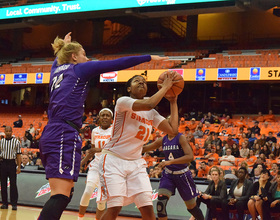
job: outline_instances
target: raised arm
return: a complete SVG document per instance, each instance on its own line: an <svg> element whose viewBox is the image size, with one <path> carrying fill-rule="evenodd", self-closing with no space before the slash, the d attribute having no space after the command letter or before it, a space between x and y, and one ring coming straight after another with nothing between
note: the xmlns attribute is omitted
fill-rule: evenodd
<svg viewBox="0 0 280 220"><path fill-rule="evenodd" d="M163 138L161 137L159 138L155 141L151 143L144 146L143 145L142 153L148 152L159 148L161 145L162 147L162 140Z"/></svg>
<svg viewBox="0 0 280 220"><path fill-rule="evenodd" d="M173 164L179 164L190 163L194 159L192 150L188 142L187 141L186 137L183 135L181 135L179 141L180 144L185 154L185 155L179 158L177 158L173 160L164 161L159 164L160 167L163 168L166 166Z"/></svg>
<svg viewBox="0 0 280 220"><path fill-rule="evenodd" d="M76 64L74 68L77 75L78 76L84 79L89 79L100 74L108 72L121 70L129 68L135 66L139 64L153 60L159 61L168 59L168 57L161 57L154 55L144 55L140 56L134 56L124 57L117 59L113 60L101 61L90 61L83 63Z"/></svg>
<svg viewBox="0 0 280 220"><path fill-rule="evenodd" d="M178 133L178 113L177 96L173 98L169 98L170 106L170 112L171 110L170 118L163 121L159 124L158 129L168 134L170 134L176 136Z"/></svg>

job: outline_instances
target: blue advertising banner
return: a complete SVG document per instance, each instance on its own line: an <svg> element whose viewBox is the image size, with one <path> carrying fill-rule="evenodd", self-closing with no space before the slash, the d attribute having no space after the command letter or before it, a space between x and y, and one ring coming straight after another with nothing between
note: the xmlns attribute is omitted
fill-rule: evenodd
<svg viewBox="0 0 280 220"><path fill-rule="evenodd" d="M109 0L96 1L90 0L76 0L72 1L65 1L61 2L40 4L19 6L15 7L1 8L0 11L0 19L22 18L25 17L39 16L59 14L72 13L91 11L109 10L116 9L135 8L139 7L160 6L168 5L201 3L222 2L233 2L236 0L128 0L123 1Z"/></svg>
<svg viewBox="0 0 280 220"><path fill-rule="evenodd" d="M258 67L252 67L254 68L250 68L250 80L260 80L260 68Z"/></svg>
<svg viewBox="0 0 280 220"><path fill-rule="evenodd" d="M218 68L218 79L216 80L223 80L227 81L226 80L230 81L233 80L237 80L237 78L238 68Z"/></svg>
<svg viewBox="0 0 280 220"><path fill-rule="evenodd" d="M0 74L0 84L5 84L5 78L6 78L5 74Z"/></svg>
<svg viewBox="0 0 280 220"><path fill-rule="evenodd" d="M43 73L36 73L36 78L35 82L36 84L40 84L43 83Z"/></svg>
<svg viewBox="0 0 280 220"><path fill-rule="evenodd" d="M27 73L22 73L20 74L14 74L14 77L13 84L26 84L27 82Z"/></svg>
<svg viewBox="0 0 280 220"><path fill-rule="evenodd" d="M196 75L195 80L198 81L205 81L206 73L206 69L204 68L199 68L201 69L196 69Z"/></svg>

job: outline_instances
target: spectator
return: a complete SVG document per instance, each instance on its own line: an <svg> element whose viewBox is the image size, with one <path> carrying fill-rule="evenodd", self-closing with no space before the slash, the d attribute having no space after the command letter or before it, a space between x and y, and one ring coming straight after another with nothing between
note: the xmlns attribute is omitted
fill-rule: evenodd
<svg viewBox="0 0 280 220"><path fill-rule="evenodd" d="M279 158L280 154L280 146L278 142L275 146L274 150L273 148L273 153L276 158Z"/></svg>
<svg viewBox="0 0 280 220"><path fill-rule="evenodd" d="M193 134L194 138L202 138L203 137L203 133L202 128L200 125L197 125L197 126L194 133Z"/></svg>
<svg viewBox="0 0 280 220"><path fill-rule="evenodd" d="M43 167L42 161L39 157L36 161L35 165L38 166L38 170L44 170L44 165Z"/></svg>
<svg viewBox="0 0 280 220"><path fill-rule="evenodd" d="M263 212L264 220L272 220L270 212L275 213L279 213L280 211L280 175L280 171L278 171L277 174L276 182L271 185L269 189L268 196L268 201L263 202Z"/></svg>
<svg viewBox="0 0 280 220"><path fill-rule="evenodd" d="M192 118L191 121L190 125L188 126L190 130L190 132L194 133L196 128L197 128L197 124L195 118Z"/></svg>
<svg viewBox="0 0 280 220"><path fill-rule="evenodd" d="M238 145L235 143L234 143L232 147L232 154L235 158L239 158L240 157L240 153Z"/></svg>
<svg viewBox="0 0 280 220"><path fill-rule="evenodd" d="M261 128L261 134L265 134L263 135L268 136L269 132L275 133L276 131L270 127L267 121L265 122L264 122L263 126Z"/></svg>
<svg viewBox="0 0 280 220"><path fill-rule="evenodd" d="M243 141L240 152L240 156L243 158L247 158L247 157L249 154L249 149L247 147L246 143L244 142Z"/></svg>
<svg viewBox="0 0 280 220"><path fill-rule="evenodd" d="M254 133L252 133L250 138L248 138L249 145L248 143L248 146L250 150L254 144L257 140L257 138L256 138Z"/></svg>
<svg viewBox="0 0 280 220"><path fill-rule="evenodd" d="M244 119L244 116L241 116L240 119L235 122L235 126L237 127L241 127L246 128L247 127L246 123Z"/></svg>
<svg viewBox="0 0 280 220"><path fill-rule="evenodd" d="M38 130L39 133L41 134L43 130L43 127L41 122L38 122L38 127L35 129Z"/></svg>
<svg viewBox="0 0 280 220"><path fill-rule="evenodd" d="M257 159L257 157L255 155L253 150L249 150L249 153L247 157L246 161L249 167L253 167L253 166L255 163Z"/></svg>
<svg viewBox="0 0 280 220"><path fill-rule="evenodd" d="M220 159L220 165L223 166L234 166L235 160L235 158L232 154L231 156L232 151L229 147L227 150L226 148L226 155L222 156Z"/></svg>
<svg viewBox="0 0 280 220"><path fill-rule="evenodd" d="M243 220L244 210L248 209L247 208L247 205L252 187L252 182L246 178L249 171L245 168L241 167L238 171L238 179L232 181L231 186L229 191L228 200L229 209L236 209L238 214L238 220Z"/></svg>
<svg viewBox="0 0 280 220"><path fill-rule="evenodd" d="M178 129L178 132L183 133L185 132L185 129L187 125L185 121L185 118L183 117L181 117Z"/></svg>
<svg viewBox="0 0 280 220"><path fill-rule="evenodd" d="M192 174L192 178L196 178L197 176L196 170L194 168L190 168L190 170Z"/></svg>
<svg viewBox="0 0 280 220"><path fill-rule="evenodd" d="M201 164L202 165L198 168L198 172L197 177L203 178L207 178L207 176L209 172L209 167L207 166L205 161L202 161Z"/></svg>
<svg viewBox="0 0 280 220"><path fill-rule="evenodd" d="M19 128L21 128L23 125L22 117L20 114L18 117L18 120L14 122L13 123L14 127Z"/></svg>
<svg viewBox="0 0 280 220"><path fill-rule="evenodd" d="M255 120L254 125L251 129L252 133L255 134L260 135L260 127L258 126L259 122L257 120L256 122Z"/></svg>
<svg viewBox="0 0 280 220"><path fill-rule="evenodd" d="M48 121L48 116L47 111L44 111L42 118L43 121Z"/></svg>
<svg viewBox="0 0 280 220"><path fill-rule="evenodd" d="M30 126L28 130L26 131L30 131L28 132L32 135L34 135L35 131L35 129L33 125L34 124L30 124Z"/></svg>
<svg viewBox="0 0 280 220"><path fill-rule="evenodd" d="M205 158L209 159L208 160L208 161L210 160L212 161L214 165L218 165L219 161L219 156L216 152L216 148L214 147L215 148L211 148L211 152L206 155Z"/></svg>
<svg viewBox="0 0 280 220"><path fill-rule="evenodd" d="M235 142L236 143L232 138L232 135L230 134L229 133L227 140L227 143L231 148Z"/></svg>
<svg viewBox="0 0 280 220"><path fill-rule="evenodd" d="M264 115L263 117L262 112L258 112L258 118L257 116L256 121L260 122L264 122Z"/></svg>
<svg viewBox="0 0 280 220"><path fill-rule="evenodd" d="M161 178L162 174L162 168L161 168L157 165L156 165L151 173L150 179L151 178Z"/></svg>
<svg viewBox="0 0 280 220"><path fill-rule="evenodd" d="M34 135L33 138L32 144L31 147L37 149L39 148L39 140L40 142L41 135L38 130L36 130Z"/></svg>
<svg viewBox="0 0 280 220"><path fill-rule="evenodd" d="M268 194L271 184L269 180L270 176L269 172L266 170L262 170L261 173L259 181L255 182L251 190L250 197L248 203L248 209L252 217L252 220L256 220L257 218L257 213L260 215L261 219L264 219L262 207L263 201L268 199L267 198Z"/></svg>
<svg viewBox="0 0 280 220"><path fill-rule="evenodd" d="M246 137L247 139L251 138L252 134L252 132L251 128L248 128L247 130Z"/></svg>
<svg viewBox="0 0 280 220"><path fill-rule="evenodd" d="M21 143L22 148L30 148L31 144L30 140L28 140L26 136L23 136Z"/></svg>
<svg viewBox="0 0 280 220"><path fill-rule="evenodd" d="M212 144L213 142L213 135L210 133L208 137L206 137L204 144L204 148L205 148L209 145L207 144Z"/></svg>
<svg viewBox="0 0 280 220"><path fill-rule="evenodd" d="M143 158L144 158L147 164L147 167L150 167L155 165L156 161L157 160L153 157L151 155L149 152L146 152Z"/></svg>
<svg viewBox="0 0 280 220"><path fill-rule="evenodd" d="M206 117L205 121L207 121L211 124L213 124L214 118L215 117L213 117L211 112L208 112L207 116Z"/></svg>
<svg viewBox="0 0 280 220"><path fill-rule="evenodd" d="M196 143L195 145L195 149L194 147L193 152L194 156L200 156L200 157L204 156L203 151L200 147L198 143Z"/></svg>
<svg viewBox="0 0 280 220"><path fill-rule="evenodd" d="M276 115L274 115L272 110L269 110L269 111L268 115L265 115L264 117L264 121L267 122L275 122L276 121L275 116Z"/></svg>
<svg viewBox="0 0 280 220"><path fill-rule="evenodd" d="M214 118L213 123L214 124L219 125L217 124L221 124L221 122L219 118L220 117L216 115Z"/></svg>
<svg viewBox="0 0 280 220"><path fill-rule="evenodd" d="M208 186L205 192L200 194L197 199L197 206L200 207L201 202L205 203L206 204L209 211L209 218L212 219L217 219L216 207L217 208L222 208L222 219L227 220L229 219L227 204L226 200L227 198L227 187L224 181L220 179L221 172L219 168L214 166L215 167L212 167L210 172L211 178L212 179L208 185Z"/></svg>
<svg viewBox="0 0 280 220"><path fill-rule="evenodd" d="M5 133L6 137L0 140L0 158L2 158L1 164L1 190L2 204L1 209L8 209L7 183L9 177L10 183L10 198L12 206L12 210L17 210L18 192L16 182L17 176L21 171L20 167L21 161L21 154L20 143L16 138L12 137L12 129L10 126L6 126L5 129ZM17 161L18 167L16 164Z"/></svg>
<svg viewBox="0 0 280 220"><path fill-rule="evenodd" d="M216 145L217 147L219 144L220 148L222 146L222 142L218 135L220 134L216 133L214 135L214 141L213 139L212 144Z"/></svg>
<svg viewBox="0 0 280 220"><path fill-rule="evenodd" d="M211 153L211 151L212 145L210 144L208 144L205 149L204 152L204 156L205 156L210 153Z"/></svg>
<svg viewBox="0 0 280 220"><path fill-rule="evenodd" d="M271 153L271 151L268 143L270 142L267 142L263 147L263 149L261 149L260 153L261 154L259 155L264 154L266 158L269 158L269 156Z"/></svg>
<svg viewBox="0 0 280 220"><path fill-rule="evenodd" d="M85 112L83 112L82 120L83 126L85 122L87 118L87 117Z"/></svg>
<svg viewBox="0 0 280 220"><path fill-rule="evenodd" d="M85 141L91 140L92 131L91 130L89 126L88 125L84 127L86 128L83 129L83 137Z"/></svg>
<svg viewBox="0 0 280 220"><path fill-rule="evenodd" d="M266 142L273 143L277 143L277 141L276 137L274 137L272 132L269 132L268 135L267 139L266 137Z"/></svg>
<svg viewBox="0 0 280 220"><path fill-rule="evenodd" d="M207 136L214 132L215 130L216 129L212 126L211 125L207 120L202 128L203 134Z"/></svg>
<svg viewBox="0 0 280 220"><path fill-rule="evenodd" d="M270 173L273 178L275 178L279 170L278 164L277 163L273 163L270 170Z"/></svg>
<svg viewBox="0 0 280 220"><path fill-rule="evenodd" d="M265 134L262 134L260 139L257 140L257 144L258 144L261 146L259 147L263 147L266 142L266 138Z"/></svg>
<svg viewBox="0 0 280 220"><path fill-rule="evenodd" d="M26 168L24 167L27 166L31 165L29 159L30 158L26 155L22 155L21 161L22 159L21 168L22 169Z"/></svg>

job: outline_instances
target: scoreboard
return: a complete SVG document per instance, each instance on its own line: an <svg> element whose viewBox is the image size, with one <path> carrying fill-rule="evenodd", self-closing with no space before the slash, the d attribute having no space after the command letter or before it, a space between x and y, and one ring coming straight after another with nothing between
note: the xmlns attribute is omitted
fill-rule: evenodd
<svg viewBox="0 0 280 220"><path fill-rule="evenodd" d="M215 3L219 4L228 3L234 3L236 0L118 0L104 0L100 1L88 0L71 0L73 1L68 1L49 3L31 5L27 5L14 7L6 7L0 9L0 20L6 19L21 18L39 16L53 15L84 12L123 9L143 8L166 7L175 6L198 5L200 8L204 4Z"/></svg>

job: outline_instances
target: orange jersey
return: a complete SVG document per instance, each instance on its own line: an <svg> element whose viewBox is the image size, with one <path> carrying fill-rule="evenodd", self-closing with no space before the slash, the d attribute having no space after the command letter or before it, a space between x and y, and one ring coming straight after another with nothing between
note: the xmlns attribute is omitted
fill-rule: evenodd
<svg viewBox="0 0 280 220"><path fill-rule="evenodd" d="M185 124L182 125L181 123L178 128L178 132L183 133L184 133L187 125Z"/></svg>
<svg viewBox="0 0 280 220"><path fill-rule="evenodd" d="M203 178L207 178L207 176L209 172L210 169L207 165L205 170L199 169L197 177Z"/></svg>
<svg viewBox="0 0 280 220"><path fill-rule="evenodd" d="M259 122L264 122L264 116L260 116L255 119L255 120Z"/></svg>
<svg viewBox="0 0 280 220"><path fill-rule="evenodd" d="M264 121L271 122L275 122L275 116L272 114L268 115L265 115L264 117Z"/></svg>
<svg viewBox="0 0 280 220"><path fill-rule="evenodd" d="M191 132L194 132L197 126L197 123L191 124L193 123L189 124L189 126L188 126Z"/></svg>
<svg viewBox="0 0 280 220"><path fill-rule="evenodd" d="M268 136L269 131L270 132L275 133L276 131L270 127L261 127L260 134L262 135L263 134L267 136Z"/></svg>
<svg viewBox="0 0 280 220"><path fill-rule="evenodd" d="M232 134L232 128L227 127L229 128L221 127L219 129L219 134L223 136L231 134L233 135L235 134Z"/></svg>
<svg viewBox="0 0 280 220"><path fill-rule="evenodd" d="M197 148L193 149L193 152L194 156L203 156L203 150L201 148L197 149L195 149Z"/></svg>
<svg viewBox="0 0 280 220"><path fill-rule="evenodd" d="M207 156L211 154L211 156L207 158L209 159L213 159L214 161L214 165L218 165L219 161L219 155L216 153L211 153L207 154Z"/></svg>
<svg viewBox="0 0 280 220"><path fill-rule="evenodd" d="M211 125L211 127L210 125L209 127L203 126L202 130L205 136L206 134L208 136L211 132L215 132L216 134L216 128L215 127Z"/></svg>
<svg viewBox="0 0 280 220"><path fill-rule="evenodd" d="M257 160L257 157L255 156L251 156L251 157L246 159L246 161L248 165L249 166L253 166L254 165L256 160Z"/></svg>
<svg viewBox="0 0 280 220"><path fill-rule="evenodd" d="M238 127L245 127L246 129L247 126L245 122L243 121L242 121L239 120L235 122L235 126Z"/></svg>

